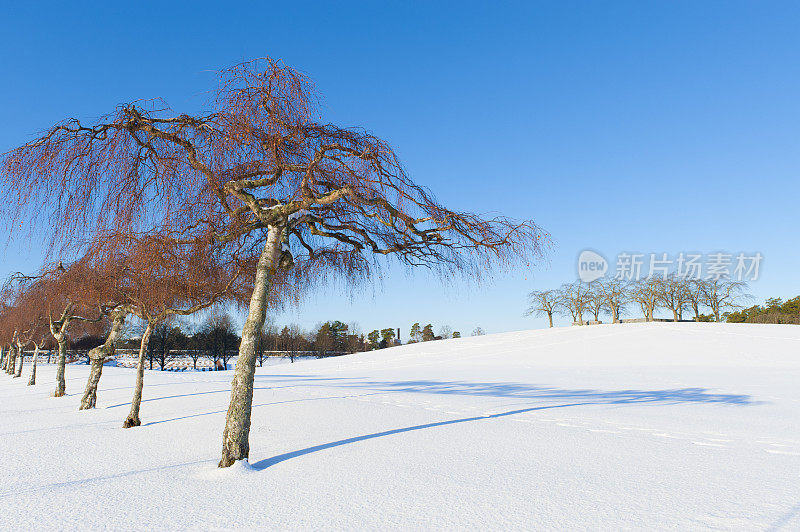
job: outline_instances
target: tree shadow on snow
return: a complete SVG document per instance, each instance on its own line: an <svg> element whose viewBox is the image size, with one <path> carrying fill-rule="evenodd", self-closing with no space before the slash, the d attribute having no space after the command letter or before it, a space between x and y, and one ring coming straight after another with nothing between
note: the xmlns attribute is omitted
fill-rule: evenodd
<svg viewBox="0 0 800 532"><path fill-rule="evenodd" d="M689 388L665 390L625 390L613 391L591 390L568 390L549 387L539 387L514 383L481 383L426 381L407 381L403 382L380 382L358 383L359 387L376 388L383 391L453 394L567 401L567 403L536 406L497 413L398 428L317 445L271 457L252 464L253 469L262 470L287 460L320 451L371 439L408 432L450 425L494 419L536 411L577 406L593 405L636 404L646 403L655 404L710 403L737 405L748 405L755 404L748 395L708 393L705 388Z"/></svg>
<svg viewBox="0 0 800 532"><path fill-rule="evenodd" d="M446 421L429 423L389 430L381 432L344 439L286 453L262 460L251 465L255 470L263 470L284 461L301 456L331 448L385 436L449 425L457 424L503 417L534 411L583 405L592 403L575 403L569 404L533 407L505 412Z"/></svg>
<svg viewBox="0 0 800 532"><path fill-rule="evenodd" d="M632 389L611 391L588 389L565 389L517 383L497 382L429 381L415 381L383 382L371 381L346 385L383 390L390 392L410 392L434 394L445 394L510 398L556 400L589 400L593 404L614 404L655 402L672 404L683 403L720 403L740 405L754 404L750 396L741 394L731 394L711 393L705 388L687 388L656 390L638 390Z"/></svg>

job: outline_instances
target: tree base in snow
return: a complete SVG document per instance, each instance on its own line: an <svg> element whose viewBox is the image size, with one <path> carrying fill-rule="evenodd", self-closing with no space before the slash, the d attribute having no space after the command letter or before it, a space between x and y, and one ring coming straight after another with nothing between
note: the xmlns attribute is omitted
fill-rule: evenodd
<svg viewBox="0 0 800 532"><path fill-rule="evenodd" d="M124 421L123 426L123 428L129 428L141 426L141 422L139 418L137 417L135 418L130 416Z"/></svg>

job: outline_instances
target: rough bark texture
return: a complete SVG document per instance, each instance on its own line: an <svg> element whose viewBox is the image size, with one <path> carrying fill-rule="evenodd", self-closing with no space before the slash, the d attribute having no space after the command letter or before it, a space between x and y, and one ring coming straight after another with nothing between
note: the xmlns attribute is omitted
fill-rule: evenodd
<svg viewBox="0 0 800 532"><path fill-rule="evenodd" d="M148 323L141 340L139 357L137 367L137 374L135 387L131 405L131 411L123 424L123 428L129 428L141 425L139 414L140 406L142 398L144 374L144 368L147 348L152 331L152 324Z"/></svg>
<svg viewBox="0 0 800 532"><path fill-rule="evenodd" d="M15 347L12 345L10 349L7 366L6 367L6 373L13 376L16 366L16 361L17 353Z"/></svg>
<svg viewBox="0 0 800 532"><path fill-rule="evenodd" d="M249 306L249 312L242 331L242 337L232 385L231 396L223 437L222 457L218 467L228 467L238 460L246 460L249 455L249 432L250 428L257 341L259 332L262 328L266 317L266 306L270 277L274 272L280 256L280 227L270 227L268 239L257 265L254 287Z"/></svg>
<svg viewBox="0 0 800 532"><path fill-rule="evenodd" d="M96 396L97 388L102 372L104 357L97 358L91 358L91 369L84 395L82 398L79 410L95 408L96 404Z"/></svg>
<svg viewBox="0 0 800 532"><path fill-rule="evenodd" d="M28 382L28 386L35 385L36 381L36 377L37 361L40 349L39 350L39 345L35 345L35 349L34 351L31 372L30 377Z"/></svg>
<svg viewBox="0 0 800 532"><path fill-rule="evenodd" d="M66 354L67 346L66 336L62 333L60 333L54 336L58 344L58 356L56 368L56 386L54 394L54 397L61 397L65 395L66 388L65 377Z"/></svg>
<svg viewBox="0 0 800 532"><path fill-rule="evenodd" d="M14 374L14 378L18 378L21 377L22 372L24 364L24 353L22 344L17 343L17 350L20 361L15 373Z"/></svg>
<svg viewBox="0 0 800 532"><path fill-rule="evenodd" d="M552 312L548 312L549 326L551 328L553 328L553 316Z"/></svg>
<svg viewBox="0 0 800 532"><path fill-rule="evenodd" d="M79 410L84 410L94 408L96 404L97 387L102 373L102 368L106 358L114 355L116 342L121 334L128 311L126 308L121 310L116 310L111 313L112 321L111 330L104 344L89 351L88 355L91 362L91 368L85 391L80 404Z"/></svg>

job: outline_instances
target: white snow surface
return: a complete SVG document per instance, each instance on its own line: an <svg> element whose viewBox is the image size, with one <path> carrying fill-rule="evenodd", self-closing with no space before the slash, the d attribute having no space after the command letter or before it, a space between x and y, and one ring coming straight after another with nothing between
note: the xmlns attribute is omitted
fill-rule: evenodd
<svg viewBox="0 0 800 532"><path fill-rule="evenodd" d="M217 469L232 372L178 373L147 371L141 415L144 426L127 430L120 427L128 412L135 373L128 368L104 367L95 411L77 411L89 367L67 366L67 397L53 399L54 366L40 365L37 386L26 387L29 366L18 380L0 373L0 530L133 529L301 529L306 530L399 529L629 529L800 530L800 327L785 325L655 323L560 328L509 333L409 345L374 352L260 368L256 374L249 461L225 470Z"/></svg>

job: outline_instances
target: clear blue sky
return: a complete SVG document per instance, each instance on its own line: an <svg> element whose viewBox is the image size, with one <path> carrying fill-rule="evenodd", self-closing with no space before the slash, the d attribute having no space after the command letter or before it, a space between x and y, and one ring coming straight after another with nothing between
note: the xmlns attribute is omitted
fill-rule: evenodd
<svg viewBox="0 0 800 532"><path fill-rule="evenodd" d="M196 112L214 83L216 69L267 54L309 74L325 97L327 116L338 124L364 126L393 143L412 177L453 208L533 219L553 235L554 249L538 268L500 276L480 287L457 281L444 285L426 275L388 271L381 285L350 295L329 287L310 297L300 310L277 317L309 326L326 319L360 322L362 328L402 327L404 338L412 322L447 324L467 334L478 324L490 332L539 327L545 322L523 317L526 292L575 279L575 256L586 247L612 257L621 251L660 252L760 251L765 256L761 279L750 286L756 298L798 296L800 165L800 4L796 2L325 2L127 2L5 2L0 13L0 151L11 149L67 115L90 119L132 99L163 97L178 111ZM0 274L36 268L40 259L37 247L13 243L5 250Z"/></svg>

